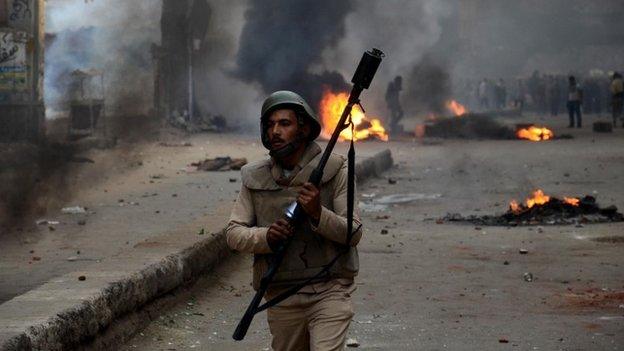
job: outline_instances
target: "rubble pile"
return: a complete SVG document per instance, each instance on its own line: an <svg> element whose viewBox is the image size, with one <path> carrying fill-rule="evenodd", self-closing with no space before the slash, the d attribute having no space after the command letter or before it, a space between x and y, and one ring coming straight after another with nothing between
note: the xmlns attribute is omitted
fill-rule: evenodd
<svg viewBox="0 0 624 351"><path fill-rule="evenodd" d="M432 137L454 139L516 139L515 131L499 123L486 115L468 113L459 117L439 118L425 125L425 136Z"/></svg>
<svg viewBox="0 0 624 351"><path fill-rule="evenodd" d="M618 211L617 207L613 205L603 208L598 205L595 198L591 196L587 196L580 198L564 198L563 200L556 198L550 198L544 203L531 206L523 205L510 206L509 210L505 213L501 215L489 215L479 216L475 215L463 216L459 214L449 214L440 220L444 222L468 222L476 225L499 226L538 225L565 225L574 224L579 225L591 223L616 222L624 221L624 215Z"/></svg>
<svg viewBox="0 0 624 351"><path fill-rule="evenodd" d="M240 170L247 162L247 158L240 158L234 159L227 157L219 157L212 159L208 159L201 161L193 163L190 166L195 168L198 171L221 171Z"/></svg>

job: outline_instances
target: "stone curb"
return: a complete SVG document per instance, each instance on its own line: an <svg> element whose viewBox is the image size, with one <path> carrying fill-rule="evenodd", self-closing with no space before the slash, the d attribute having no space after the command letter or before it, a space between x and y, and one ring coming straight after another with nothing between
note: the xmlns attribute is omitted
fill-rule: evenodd
<svg viewBox="0 0 624 351"><path fill-rule="evenodd" d="M0 305L0 351L45 350L64 350L76 348L86 342L90 342L111 325L115 320L136 310L160 296L194 280L202 273L209 271L230 253L225 238L224 232L221 231L163 258L155 257L148 263L143 263L135 268L135 260L125 260L123 256L115 258L104 267L98 266L97 271L88 271L89 280L81 285L77 285L78 278L83 272L71 273L53 280L40 287ZM393 166L393 162L390 150L385 150L356 163L356 176L360 182L374 176L378 176L385 170ZM39 311L37 304L41 304Z"/></svg>

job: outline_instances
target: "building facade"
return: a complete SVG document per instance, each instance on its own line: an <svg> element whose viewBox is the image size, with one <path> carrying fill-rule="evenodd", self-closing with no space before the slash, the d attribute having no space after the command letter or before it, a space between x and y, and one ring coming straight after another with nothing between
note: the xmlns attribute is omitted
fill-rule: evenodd
<svg viewBox="0 0 624 351"><path fill-rule="evenodd" d="M38 140L43 134L45 114L42 89L43 71L44 5L46 0L0 0L0 142L28 140Z"/></svg>

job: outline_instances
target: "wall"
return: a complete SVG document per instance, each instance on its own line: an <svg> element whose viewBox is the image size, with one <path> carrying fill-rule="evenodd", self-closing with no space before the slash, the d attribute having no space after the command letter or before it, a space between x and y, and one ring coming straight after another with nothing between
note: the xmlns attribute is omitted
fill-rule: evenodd
<svg viewBox="0 0 624 351"><path fill-rule="evenodd" d="M43 103L41 91L43 54L42 49L44 0L0 0L0 65L0 141L36 140L41 137L43 130Z"/></svg>

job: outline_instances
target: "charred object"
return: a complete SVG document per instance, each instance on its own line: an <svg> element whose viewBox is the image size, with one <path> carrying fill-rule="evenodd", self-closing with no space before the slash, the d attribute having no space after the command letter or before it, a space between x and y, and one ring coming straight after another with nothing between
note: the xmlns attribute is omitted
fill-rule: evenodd
<svg viewBox="0 0 624 351"><path fill-rule="evenodd" d="M624 215L618 211L617 207L613 205L602 208L596 203L596 199L590 195L580 198L568 198L560 199L548 196L548 200L542 203L517 204L512 202L508 211L501 215L491 215L479 216L475 215L463 216L459 214L449 214L442 219L443 222L465 222L477 225L498 226L539 225L557 225L582 224L612 222L619 222L624 221Z"/></svg>
<svg viewBox="0 0 624 351"><path fill-rule="evenodd" d="M481 114L466 113L460 116L444 118L437 118L427 123L424 129L424 135L428 137L432 137L450 139L495 139L499 140L506 139L515 139L516 137L514 130L502 125L487 115Z"/></svg>

